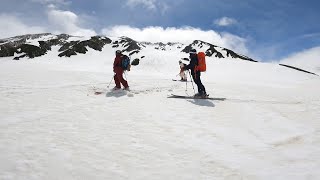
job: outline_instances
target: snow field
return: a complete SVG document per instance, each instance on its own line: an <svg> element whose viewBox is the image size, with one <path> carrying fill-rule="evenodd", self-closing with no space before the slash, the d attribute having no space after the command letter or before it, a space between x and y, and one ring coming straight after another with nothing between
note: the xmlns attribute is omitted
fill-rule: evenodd
<svg viewBox="0 0 320 180"><path fill-rule="evenodd" d="M107 87L112 77L112 51L104 51L100 54L90 50L87 55L79 55L73 59L61 58L49 54L36 60L13 61L2 59L0 65L0 179L300 179L319 179L320 151L320 126L319 122L320 112L319 77L280 67L273 64L228 60L208 60L208 72L202 74L202 80L210 96L228 98L224 101L170 99L166 96L171 93L185 95L186 83L170 81L179 72L178 61L182 55L174 52L166 54L148 55L126 75L132 91L109 92ZM187 94L193 94L192 85L187 83ZM94 96L94 90L105 90L104 94ZM114 86L113 81L108 89Z"/></svg>

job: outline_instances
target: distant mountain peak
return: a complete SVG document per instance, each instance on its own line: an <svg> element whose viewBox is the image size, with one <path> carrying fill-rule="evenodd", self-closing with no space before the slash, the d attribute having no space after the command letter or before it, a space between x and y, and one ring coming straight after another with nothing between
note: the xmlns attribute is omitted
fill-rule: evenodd
<svg viewBox="0 0 320 180"><path fill-rule="evenodd" d="M192 49L196 49L199 51L205 51L206 56L220 58L235 58L241 60L256 61L248 57L238 54L231 50L217 46L207 42L199 40L194 40L191 44L187 45L177 42L170 42L166 43L160 42L155 43L147 42L139 42L129 37L123 36L116 39L111 39L105 36L93 36L89 39L84 37L74 36L66 34L54 35L50 33L42 33L40 34L29 34L3 39L0 40L0 57L9 57L13 56L13 59L18 60L25 57L33 58L44 55L49 51L51 51L51 46L60 46L59 51L59 57L70 57L79 54L86 54L89 48L99 51L102 51L105 45L110 45L113 49L128 53L128 55L139 54L141 50L150 47L155 50L167 51L172 50L187 53Z"/></svg>

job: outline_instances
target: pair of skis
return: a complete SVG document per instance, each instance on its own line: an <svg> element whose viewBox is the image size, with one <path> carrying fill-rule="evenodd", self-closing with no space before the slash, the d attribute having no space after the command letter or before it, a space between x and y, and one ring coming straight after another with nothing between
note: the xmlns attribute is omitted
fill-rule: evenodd
<svg viewBox="0 0 320 180"><path fill-rule="evenodd" d="M198 96L200 97L196 96L186 96L171 94L173 95L168 96L168 98L173 98L188 99L204 99L213 100L222 101L226 100L226 98L210 97L208 96L204 97Z"/></svg>
<svg viewBox="0 0 320 180"><path fill-rule="evenodd" d="M204 97L198 96L186 96L171 94L173 95L168 96L168 98L173 98L188 99L201 99L216 100L223 101L227 99L225 98L209 97L209 95L208 95ZM176 81L185 82L187 81L173 79L171 80Z"/></svg>

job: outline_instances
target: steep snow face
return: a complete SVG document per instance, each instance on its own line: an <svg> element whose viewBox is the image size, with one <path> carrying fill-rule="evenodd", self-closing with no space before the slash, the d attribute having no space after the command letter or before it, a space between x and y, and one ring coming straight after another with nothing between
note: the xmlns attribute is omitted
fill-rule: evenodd
<svg viewBox="0 0 320 180"><path fill-rule="evenodd" d="M111 44L103 47L102 52L88 48L87 53L69 57L58 57L60 46L52 46L52 50L38 58L13 61L9 57L0 60L0 179L160 179L291 179L295 180L306 179L319 179L320 126L319 122L320 112L320 77L282 67L276 64L240 61L235 58L223 59L208 56L207 65L207 72L201 74L202 81L211 97L223 97L228 99L223 101L168 99L168 94L193 95L194 91L192 83L172 81L179 72L178 60L189 55L173 48L165 51L155 49L156 45L149 45L130 56L134 58L141 58L140 65L132 67L130 72L126 72L125 77L129 81L130 92L121 90L114 92L110 90L114 86L112 66L115 48ZM94 95L94 91L103 91L101 95Z"/></svg>

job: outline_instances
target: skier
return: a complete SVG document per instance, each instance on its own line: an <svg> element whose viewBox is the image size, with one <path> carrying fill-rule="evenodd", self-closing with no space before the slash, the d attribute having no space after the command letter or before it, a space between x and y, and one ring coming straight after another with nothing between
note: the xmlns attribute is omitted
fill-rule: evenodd
<svg viewBox="0 0 320 180"><path fill-rule="evenodd" d="M189 53L190 55L190 63L183 68L183 70L191 70L191 74L195 83L196 84L197 84L198 89L198 93L194 95L196 96L194 97L207 97L206 91L204 85L202 83L200 78L201 72L195 69L195 68L198 64L198 62L197 51L195 49L191 49Z"/></svg>
<svg viewBox="0 0 320 180"><path fill-rule="evenodd" d="M124 70L121 65L122 61L122 56L123 58L122 52L119 50L116 51L116 56L114 60L113 67L114 77L114 81L116 85L113 89L114 90L122 89L121 88L121 83L124 87L124 90L129 90L129 87L127 82L123 77Z"/></svg>
<svg viewBox="0 0 320 180"><path fill-rule="evenodd" d="M181 81L187 81L187 77L184 69L184 67L187 65L185 64L180 60L179 62L180 68L180 73L179 74L181 78Z"/></svg>

